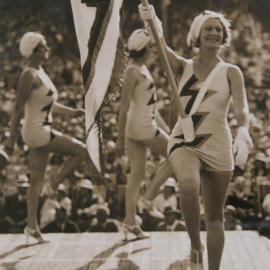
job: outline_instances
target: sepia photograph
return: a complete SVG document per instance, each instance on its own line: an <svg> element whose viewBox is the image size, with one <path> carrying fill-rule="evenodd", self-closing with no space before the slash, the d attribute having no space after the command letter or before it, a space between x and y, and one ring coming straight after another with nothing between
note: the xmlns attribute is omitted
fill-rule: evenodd
<svg viewBox="0 0 270 270"><path fill-rule="evenodd" d="M0 0L0 270L270 270L270 4L268 0L48 0Z"/></svg>

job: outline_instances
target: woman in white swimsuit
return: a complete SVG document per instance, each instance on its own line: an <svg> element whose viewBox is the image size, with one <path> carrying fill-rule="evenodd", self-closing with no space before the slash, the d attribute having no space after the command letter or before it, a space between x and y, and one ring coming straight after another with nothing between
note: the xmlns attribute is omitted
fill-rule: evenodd
<svg viewBox="0 0 270 270"><path fill-rule="evenodd" d="M169 129L167 125L161 117L155 106L156 100L156 91L153 79L146 65L149 54L150 39L145 29L137 29L131 35L128 40L128 46L130 57L124 76L123 90L121 99L119 117L119 132L117 144L117 149L120 154L123 154L126 143L127 151L131 166L131 175L126 187L126 205L123 227L126 237L128 232L135 234L139 238L149 237L136 223L135 219L137 203L139 194L140 184L145 175L146 153L148 147L152 152L166 157ZM168 177L172 175L168 162L164 162L157 171L153 181L158 188ZM146 198L150 199L151 195ZM152 198L157 194L153 194Z"/></svg>
<svg viewBox="0 0 270 270"><path fill-rule="evenodd" d="M205 219L207 230L207 245L209 270L219 270L224 244L224 222L223 211L227 189L233 173L234 167L233 151L231 134L227 121L228 110L231 96L233 100L234 114L238 121L239 127L234 143L235 157L237 163L245 163L252 143L248 130L248 106L242 72L237 66L224 62L219 55L220 48L229 46L231 34L230 29L230 23L222 14L206 10L195 18L190 28L187 39L187 45L196 49L197 53L194 58L189 60L177 55L172 50L167 49L168 58L174 74L179 80L179 97L181 101L186 115L189 114L203 83L215 66L222 65L223 67L210 83L205 95L196 112L192 116L188 116L186 120L191 121L195 132L195 138L190 142L185 140L182 132L185 127L185 122L179 117L170 137L168 148L168 160L179 184L180 194L180 202L191 243L191 253L190 260L192 264L201 265L203 249L200 237L200 206L199 202L200 184L202 189L202 194L205 210ZM148 7L139 6L140 14L144 21L155 20L155 13L152 6Z"/></svg>
<svg viewBox="0 0 270 270"><path fill-rule="evenodd" d="M15 145L21 119L24 117L24 121L22 129L22 138L29 148L30 185L28 189L27 202L27 207L28 217L27 226L24 231L27 237L32 236L39 242L44 242L38 226L37 216L39 196L43 181L48 159L50 153L58 153L71 156L57 174L50 182L50 186L55 189L61 181L73 173L75 169L79 169L85 161L92 163L89 158L85 145L80 141L74 138L66 136L52 128L52 112L61 114L67 117L78 117L84 115L84 111L80 109L74 109L57 103L57 90L53 83L42 67L43 62L49 57L48 49L45 37L39 33L33 32L28 32L22 38L20 42L20 53L28 60L27 65L21 74L19 81L17 92L15 108L12 115L11 121L10 136L5 146L6 150L10 153L13 151Z"/></svg>

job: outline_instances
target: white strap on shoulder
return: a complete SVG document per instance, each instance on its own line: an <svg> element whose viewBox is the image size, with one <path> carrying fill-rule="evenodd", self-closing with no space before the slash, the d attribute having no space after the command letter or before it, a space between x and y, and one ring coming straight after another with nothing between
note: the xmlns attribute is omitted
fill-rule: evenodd
<svg viewBox="0 0 270 270"><path fill-rule="evenodd" d="M184 86L190 78L192 75L193 63L192 59L187 59L187 60L182 73L180 83L179 81L178 90L179 96L181 96L181 92L182 92ZM186 79L181 79L184 78Z"/></svg>
<svg viewBox="0 0 270 270"><path fill-rule="evenodd" d="M225 63L222 61L220 61L213 69L210 73L205 81L201 87L198 94L190 111L189 116L193 115L197 110L202 101L209 86L211 82L218 73L226 67Z"/></svg>
<svg viewBox="0 0 270 270"><path fill-rule="evenodd" d="M140 72L141 68L142 67L138 67L138 66L133 64L129 64L126 68L126 70L131 69L131 68L136 69L140 74L141 70Z"/></svg>

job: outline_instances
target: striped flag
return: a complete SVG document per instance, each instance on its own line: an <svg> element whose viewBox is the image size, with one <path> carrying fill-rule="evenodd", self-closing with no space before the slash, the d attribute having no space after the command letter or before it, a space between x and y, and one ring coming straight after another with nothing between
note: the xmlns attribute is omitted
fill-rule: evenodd
<svg viewBox="0 0 270 270"><path fill-rule="evenodd" d="M120 13L123 0L71 0L71 4L76 32L80 53L82 73L85 90L85 116L86 140L87 148L90 156L98 170L101 171L101 160L100 129L98 122L99 114L105 99L110 91L120 86L121 82L121 78L125 66L126 58L124 43L121 38L120 25Z"/></svg>

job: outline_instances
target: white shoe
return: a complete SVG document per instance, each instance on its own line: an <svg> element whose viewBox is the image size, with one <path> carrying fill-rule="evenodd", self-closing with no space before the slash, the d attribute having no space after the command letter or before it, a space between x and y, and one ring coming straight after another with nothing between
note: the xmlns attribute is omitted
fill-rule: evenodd
<svg viewBox="0 0 270 270"><path fill-rule="evenodd" d="M203 263L203 256L204 246L202 245L200 250L197 250L191 249L190 258L191 263L195 264L199 264L198 265Z"/></svg>
<svg viewBox="0 0 270 270"><path fill-rule="evenodd" d="M150 234L146 232L143 231L139 225L129 225L125 223L122 223L122 228L124 235L124 240L127 241L128 237L128 233L130 233L136 236L138 238L136 239L141 239L150 238Z"/></svg>
<svg viewBox="0 0 270 270"><path fill-rule="evenodd" d="M25 227L24 232L25 237L26 235L26 244L29 244L29 239L30 237L34 238L37 242L37 243L41 244L45 243L49 243L50 241L47 240L42 237L42 235L39 230L28 228L30 227Z"/></svg>

